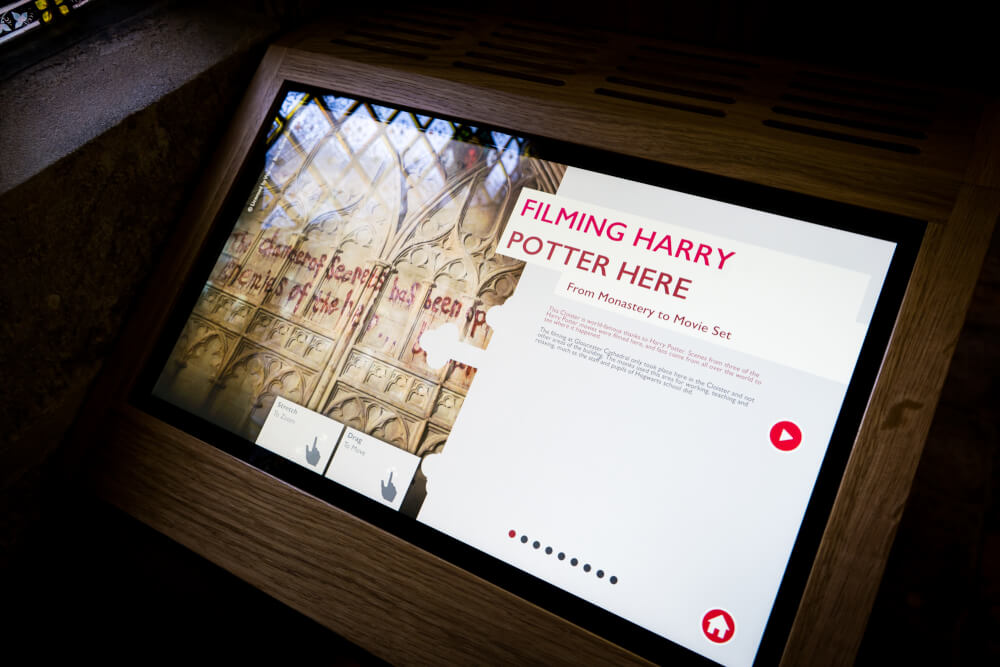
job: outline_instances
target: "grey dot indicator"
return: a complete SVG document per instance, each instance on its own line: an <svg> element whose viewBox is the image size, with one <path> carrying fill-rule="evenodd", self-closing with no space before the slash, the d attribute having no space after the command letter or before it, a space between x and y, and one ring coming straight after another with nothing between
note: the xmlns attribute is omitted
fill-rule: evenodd
<svg viewBox="0 0 1000 667"><path fill-rule="evenodd" d="M567 559L567 554L561 551L557 552L551 545L545 545L544 552L547 556L555 553L558 560L563 561ZM522 544L529 544L536 550L542 549L542 542L539 540L529 540L528 535L521 535L520 540ZM578 558L574 557L569 558L569 563L572 567L576 567L582 563ZM595 573L598 579L604 579L607 573L602 569L598 569ZM589 573L593 570L593 566L589 563L584 563L582 566L583 571ZM618 576L610 576L608 580L613 585L618 583Z"/></svg>

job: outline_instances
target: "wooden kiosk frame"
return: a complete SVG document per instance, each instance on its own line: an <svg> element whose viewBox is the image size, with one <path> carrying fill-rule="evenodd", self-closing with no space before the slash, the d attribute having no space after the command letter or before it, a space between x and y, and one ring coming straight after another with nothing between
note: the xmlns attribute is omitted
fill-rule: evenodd
<svg viewBox="0 0 1000 667"><path fill-rule="evenodd" d="M644 661L625 650L314 497L309 496L133 406L127 400L182 283L168 278L190 273L280 88L287 81L336 90L800 193L924 220L929 223L893 334L784 651L783 665L851 663L860 642L1000 206L997 105L967 93L904 86L762 59L597 33L566 33L535 24L447 15L433 22L415 12L310 29L271 47L168 249L147 294L82 413L76 439L88 445L87 476L98 494L139 519L386 660L401 663L627 663Z"/></svg>

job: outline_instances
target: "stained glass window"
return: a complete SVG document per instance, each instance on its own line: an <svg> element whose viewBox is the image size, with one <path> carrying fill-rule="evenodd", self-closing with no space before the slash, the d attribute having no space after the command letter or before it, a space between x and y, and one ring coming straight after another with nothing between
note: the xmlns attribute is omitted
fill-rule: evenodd
<svg viewBox="0 0 1000 667"><path fill-rule="evenodd" d="M59 22L76 10L85 5L89 4L93 0L31 0L26 2L16 2L0 7L0 44L23 36L39 28Z"/></svg>

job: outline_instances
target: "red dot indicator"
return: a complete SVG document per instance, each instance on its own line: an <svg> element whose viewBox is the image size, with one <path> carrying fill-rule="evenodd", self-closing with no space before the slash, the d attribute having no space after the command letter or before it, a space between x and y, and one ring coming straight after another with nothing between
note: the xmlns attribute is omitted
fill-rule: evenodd
<svg viewBox="0 0 1000 667"><path fill-rule="evenodd" d="M514 530L510 530L508 534L510 538L514 538L516 535L516 531Z"/></svg>

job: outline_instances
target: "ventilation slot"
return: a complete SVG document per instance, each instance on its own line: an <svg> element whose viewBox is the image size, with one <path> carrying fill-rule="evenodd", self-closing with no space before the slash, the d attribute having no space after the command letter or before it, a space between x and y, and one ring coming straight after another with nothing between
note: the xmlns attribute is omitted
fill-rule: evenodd
<svg viewBox="0 0 1000 667"><path fill-rule="evenodd" d="M612 89L602 88L598 88L593 92L600 95L652 105L709 116L718 117L725 117L726 113L722 110L677 102L665 99L646 96Z"/></svg>
<svg viewBox="0 0 1000 667"><path fill-rule="evenodd" d="M546 51L561 55L566 51L573 53L580 51L583 47L578 44L573 44L555 41L534 36L516 35L509 33L495 31L490 33L491 36L500 40L509 42L530 44L541 48Z"/></svg>
<svg viewBox="0 0 1000 667"><path fill-rule="evenodd" d="M908 103L915 101L922 101L930 103L936 100L937 95L930 91L891 84L882 83L811 71L801 71L796 74L803 78L827 83L836 86L860 90L868 90L875 91L881 94L889 94Z"/></svg>
<svg viewBox="0 0 1000 667"><path fill-rule="evenodd" d="M783 94L780 99L785 102L821 109L842 111L858 115L920 127L927 127L930 123L928 118L882 109L862 106L831 100L794 94Z"/></svg>
<svg viewBox="0 0 1000 667"><path fill-rule="evenodd" d="M379 32L389 32L410 35L435 40L453 40L455 36L416 28L400 26L395 24L387 23L375 23L368 21L362 21L359 25L367 30Z"/></svg>
<svg viewBox="0 0 1000 667"><path fill-rule="evenodd" d="M567 63L576 64L582 64L586 62L584 59L559 53L553 53L506 44L498 42L480 41L477 45L483 48L517 54L530 57L543 59L545 61L556 60Z"/></svg>
<svg viewBox="0 0 1000 667"><path fill-rule="evenodd" d="M451 64L456 68L477 71L520 80L529 81L546 85L555 86L561 86L566 85L564 81L557 79L505 69L492 67L463 61L456 61Z"/></svg>
<svg viewBox="0 0 1000 667"><path fill-rule="evenodd" d="M375 33L353 29L345 31L350 35L367 39L401 45L420 49L437 50L441 48L439 45L388 35Z"/></svg>
<svg viewBox="0 0 1000 667"><path fill-rule="evenodd" d="M774 116L764 121L765 125L775 129L906 154L914 155L922 153L922 142L928 139L929 120L921 111L931 111L937 103L933 92L845 76L806 71L797 72L779 99L783 102L770 108ZM911 141L901 143L900 138Z"/></svg>
<svg viewBox="0 0 1000 667"><path fill-rule="evenodd" d="M555 30L542 26L533 26L508 22L503 24L503 28L517 31L541 34L547 36L554 36L567 41L580 43L584 45L593 43L602 44L608 42L605 37L592 34L583 34L575 32L568 32ZM515 37L515 39L520 39L520 37Z"/></svg>
<svg viewBox="0 0 1000 667"><path fill-rule="evenodd" d="M835 116L804 111L781 106L771 108L775 113L799 118L840 125L846 127L864 130L911 139L926 139L924 132L909 130L903 128L853 120Z"/></svg>
<svg viewBox="0 0 1000 667"><path fill-rule="evenodd" d="M727 92L743 92L743 87L739 85L702 78L692 77L681 74L671 73L653 68L649 68L629 66L619 66L615 69L623 73L638 75L664 82L691 85L701 88Z"/></svg>
<svg viewBox="0 0 1000 667"><path fill-rule="evenodd" d="M605 79L608 82L630 87L659 92L685 97L727 104L733 104L736 100L731 97L718 95L662 85L638 80L614 76L610 76Z"/></svg>
<svg viewBox="0 0 1000 667"><path fill-rule="evenodd" d="M335 44L375 52L418 60L426 60L428 55L409 52L398 49L367 43L354 41L340 38L336 38L329 41Z"/></svg>
<svg viewBox="0 0 1000 667"><path fill-rule="evenodd" d="M574 74L574 70L569 68L548 63L534 62L516 58L495 54L474 51L470 51L465 54L468 57L508 65L512 65L532 70L536 70L541 69L548 73L569 75Z"/></svg>
<svg viewBox="0 0 1000 667"><path fill-rule="evenodd" d="M663 47L647 45L640 45L639 50L645 52L666 55L676 59L687 61L699 61L732 66L740 68L756 69L761 66L756 63L744 60L713 55L696 53Z"/></svg>
<svg viewBox="0 0 1000 667"><path fill-rule="evenodd" d="M404 15L409 21L411 13L415 14L426 23L435 22L439 19L459 24L476 21L482 19L457 12L439 9L422 8L418 10L395 9L395 13ZM433 17L433 21L427 19L427 17Z"/></svg>
<svg viewBox="0 0 1000 667"><path fill-rule="evenodd" d="M916 108L922 111L933 111L933 107L930 103L917 100L903 101L882 95L878 95L860 91L847 90L806 82L794 82L789 84L789 88L822 94L843 99L858 100L908 109Z"/></svg>
<svg viewBox="0 0 1000 667"><path fill-rule="evenodd" d="M419 17L409 16L394 12L386 12L383 16L387 19L438 30L448 30L457 32L463 30L462 26L456 23L448 23L436 20L427 20Z"/></svg>
<svg viewBox="0 0 1000 667"><path fill-rule="evenodd" d="M911 145L885 141L812 127L774 120L764 120L763 125L776 129L794 132L806 135L834 140L907 154L920 154L920 149Z"/></svg>
<svg viewBox="0 0 1000 667"><path fill-rule="evenodd" d="M665 70L669 72L680 71L685 75L694 73L699 74L706 74L730 79L747 80L751 76L745 72L720 68L701 64L681 63L664 58L658 58L630 55L627 60L654 70Z"/></svg>

